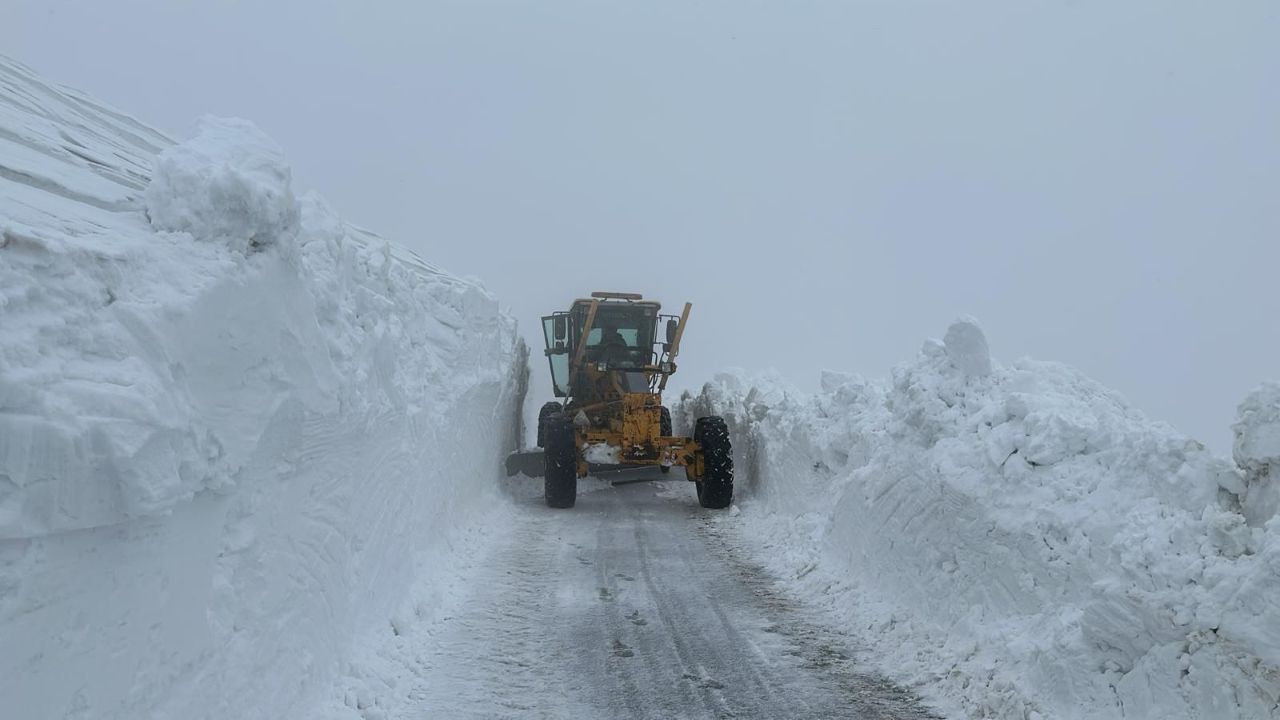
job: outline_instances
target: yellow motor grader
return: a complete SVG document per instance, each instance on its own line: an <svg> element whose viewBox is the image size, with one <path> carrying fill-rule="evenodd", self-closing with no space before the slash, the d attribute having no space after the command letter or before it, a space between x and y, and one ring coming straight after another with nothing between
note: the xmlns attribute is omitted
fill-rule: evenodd
<svg viewBox="0 0 1280 720"><path fill-rule="evenodd" d="M695 483L700 504L708 508L726 508L733 498L733 463L730 438L724 419L716 416L698 418L692 437L673 436L670 411L662 405L662 393L676 368L675 361L692 305L686 303L680 316L662 314L660 304L634 293L593 292L590 298L575 300L568 311L559 311L543 318L543 328L554 393L561 401L548 402L540 409L537 430L538 451L513 453L507 460L507 474L544 475L546 505L564 509L575 505L577 480L594 467L656 466L665 474L672 467L684 467L687 479Z"/></svg>

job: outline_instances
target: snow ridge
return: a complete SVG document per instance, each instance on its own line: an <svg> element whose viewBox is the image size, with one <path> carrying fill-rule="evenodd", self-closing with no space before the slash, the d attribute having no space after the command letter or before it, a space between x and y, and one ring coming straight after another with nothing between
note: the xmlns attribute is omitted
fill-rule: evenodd
<svg viewBox="0 0 1280 720"><path fill-rule="evenodd" d="M409 252L343 222L317 195L296 196L280 148L246 121L205 119L194 138L182 145L75 92L51 85L17 63L0 57L0 646L0 696L17 717L299 717L334 692L356 650L383 632L465 529L494 499L499 460L515 438L526 356L512 320L481 287L439 271Z"/></svg>
<svg viewBox="0 0 1280 720"><path fill-rule="evenodd" d="M1274 469L1280 398L1275 385L1264 386L1242 404L1235 465L1161 423L1152 422L1112 392L1063 364L1022 360L1008 366L992 362L977 321L963 319L951 327L944 342L928 341L917 358L894 369L890 384L827 372L820 393L808 397L771 378L726 374L682 402L676 415L687 423L700 414L723 414L732 422L745 476L741 521L779 573L856 628L886 672L917 687L949 714L1001 718L1280 718L1280 521L1275 521Z"/></svg>

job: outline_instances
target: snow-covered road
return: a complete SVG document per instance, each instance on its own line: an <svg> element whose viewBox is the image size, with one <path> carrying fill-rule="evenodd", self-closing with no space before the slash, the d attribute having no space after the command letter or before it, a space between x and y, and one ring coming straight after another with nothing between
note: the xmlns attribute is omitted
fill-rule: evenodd
<svg viewBox="0 0 1280 720"><path fill-rule="evenodd" d="M417 650L415 679L403 717L542 717L929 718L905 693L859 667L851 639L822 625L821 619L780 592L765 572L742 555L733 516L699 509L690 486L673 482L628 482L581 493L574 511L549 511L533 493L518 492L516 513L471 577L469 595L450 618L440 621ZM643 479L639 470L614 476L615 481Z"/></svg>

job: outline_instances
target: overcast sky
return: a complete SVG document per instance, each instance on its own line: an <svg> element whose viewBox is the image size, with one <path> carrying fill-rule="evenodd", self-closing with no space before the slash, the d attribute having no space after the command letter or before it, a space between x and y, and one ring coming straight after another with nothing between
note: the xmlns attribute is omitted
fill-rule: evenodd
<svg viewBox="0 0 1280 720"><path fill-rule="evenodd" d="M0 4L0 51L182 138L204 113L251 118L286 148L300 188L317 188L349 220L401 242L448 269L480 278L517 317L535 349L538 317L594 289L639 290L677 308L685 299L695 303L677 381L694 388L722 367L775 368L802 388L813 388L823 367L882 377L962 312L982 319L997 360L1029 356L1066 362L1118 390L1146 412L1227 451L1235 405L1250 387L1280 371L1280 2L1250 2L477 2L6 0Z"/></svg>

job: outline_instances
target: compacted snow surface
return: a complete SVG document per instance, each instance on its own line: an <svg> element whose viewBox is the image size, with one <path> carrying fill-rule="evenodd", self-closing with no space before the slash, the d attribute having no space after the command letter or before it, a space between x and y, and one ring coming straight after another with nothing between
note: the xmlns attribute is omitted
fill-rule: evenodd
<svg viewBox="0 0 1280 720"><path fill-rule="evenodd" d="M182 145L74 91L50 85L17 63L0 58L0 699L0 716L18 718L303 718L344 676L364 637L379 634L405 606L416 581L419 595L442 588L423 587L492 503L499 459L513 443L526 363L513 323L486 292L340 220L318 196L296 196L281 150L248 122L209 119Z"/></svg>
<svg viewBox="0 0 1280 720"><path fill-rule="evenodd" d="M676 426L700 414L723 413L732 425L742 488L740 520L757 553L801 595L832 610L870 644L881 668L957 716L1012 718L1280 718L1280 520L1276 519L1276 464L1280 459L1280 387L1265 384L1242 404L1235 455L1240 468L1166 426L1149 420L1107 389L1063 365L1025 360L1006 366L992 361L978 323L965 318L949 328L944 342L928 341L917 358L896 368L888 384L836 373L824 374L821 393L808 397L775 378L725 374L680 404Z"/></svg>
<svg viewBox="0 0 1280 720"><path fill-rule="evenodd" d="M645 481L666 478L652 468L608 474L613 481L585 478L573 511L546 509L539 483L523 477L509 481L513 498L495 511L493 530L470 547L464 590L433 610L398 619L322 717L345 720L364 718L616 718L666 720L677 718L765 718L891 720L927 720L934 718L906 693L865 670L854 638L826 626L805 605L796 603L744 555L734 513L699 508L692 485L685 480Z"/></svg>

